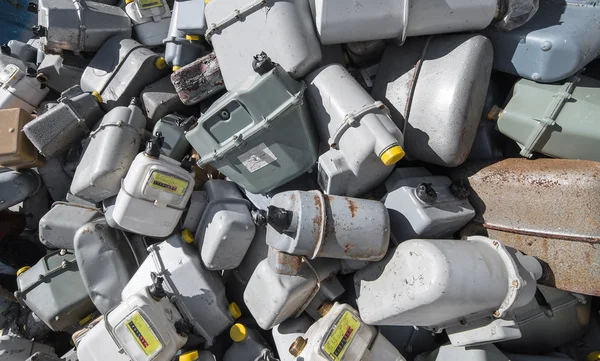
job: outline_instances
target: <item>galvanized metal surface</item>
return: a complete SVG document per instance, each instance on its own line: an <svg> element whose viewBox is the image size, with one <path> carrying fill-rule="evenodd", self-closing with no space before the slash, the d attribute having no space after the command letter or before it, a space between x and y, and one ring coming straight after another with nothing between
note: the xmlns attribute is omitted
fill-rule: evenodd
<svg viewBox="0 0 600 361"><path fill-rule="evenodd" d="M196 104L216 94L225 90L225 87L216 55L211 53L202 57L174 72L171 76L172 83L183 104L188 105Z"/></svg>
<svg viewBox="0 0 600 361"><path fill-rule="evenodd" d="M290 191L277 194L272 200L267 215L267 244L283 252L312 258L321 257L347 259L377 261L383 258L388 249L390 233L390 221L388 212L384 205L378 201L338 196L324 196L320 191ZM273 207L289 214L289 224L285 225L278 224Z"/></svg>
<svg viewBox="0 0 600 361"><path fill-rule="evenodd" d="M116 35L131 36L131 22L125 11L115 6L95 2L63 0L52 1L42 0L38 2L38 25L42 27L39 32L45 53L60 53L64 50L72 51L77 54L86 51L97 51L108 38Z"/></svg>
<svg viewBox="0 0 600 361"><path fill-rule="evenodd" d="M39 236L41 243L52 249L73 249L73 244L75 235L80 227L86 224L94 219L102 216L101 210L94 208L71 203L61 202L53 203L52 209L42 217L40 221Z"/></svg>
<svg viewBox="0 0 600 361"><path fill-rule="evenodd" d="M379 67L372 94L375 99L383 101L390 109L394 121L403 132L405 137L405 149L408 157L447 167L456 167L466 160L474 140L482 112L492 68L493 49L489 40L481 35L473 34L459 34L410 39L401 47L392 44L388 45Z"/></svg>
<svg viewBox="0 0 600 361"><path fill-rule="evenodd" d="M544 277L538 281L543 284L578 293L600 296L600 194L598 190L600 183L600 163L576 160L542 159L533 160L521 159L507 159L487 167L480 163L470 163L452 172L451 177L468 181L472 204L478 213L473 224L482 225L490 236L527 254L535 256L546 264ZM471 235L474 231L464 230L463 235Z"/></svg>
<svg viewBox="0 0 600 361"><path fill-rule="evenodd" d="M143 105L146 115L149 120L146 128L150 131L158 120L170 114L183 110L185 107L181 101L169 77L165 77L148 86L141 91L140 99Z"/></svg>

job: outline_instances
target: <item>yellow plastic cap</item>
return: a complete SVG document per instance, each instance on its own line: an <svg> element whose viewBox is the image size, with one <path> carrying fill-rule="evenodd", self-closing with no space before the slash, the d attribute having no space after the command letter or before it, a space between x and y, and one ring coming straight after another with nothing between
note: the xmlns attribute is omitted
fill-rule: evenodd
<svg viewBox="0 0 600 361"><path fill-rule="evenodd" d="M136 0L125 0L125 4L129 4L135 1Z"/></svg>
<svg viewBox="0 0 600 361"><path fill-rule="evenodd" d="M155 63L155 67L160 70L164 69L167 65L166 61L164 57L160 57L156 59Z"/></svg>
<svg viewBox="0 0 600 361"><path fill-rule="evenodd" d="M93 315L91 314L89 314L89 315L80 320L79 323L82 327L84 325L93 319Z"/></svg>
<svg viewBox="0 0 600 361"><path fill-rule="evenodd" d="M600 352L598 351L594 351L587 355L586 361L595 361L600 360Z"/></svg>
<svg viewBox="0 0 600 361"><path fill-rule="evenodd" d="M186 35L185 38L186 40L191 41L198 41L200 40L200 36L198 35Z"/></svg>
<svg viewBox="0 0 600 361"><path fill-rule="evenodd" d="M206 5L207 4L211 1L209 0L204 0Z"/></svg>
<svg viewBox="0 0 600 361"><path fill-rule="evenodd" d="M241 342L245 340L247 336L247 330L246 328L243 324L237 323L231 327L230 331L230 335L231 339L235 342Z"/></svg>
<svg viewBox="0 0 600 361"><path fill-rule="evenodd" d="M193 233L189 230L188 229L184 229L181 233L181 235L183 239L186 243L190 244L194 242L194 237Z"/></svg>
<svg viewBox="0 0 600 361"><path fill-rule="evenodd" d="M178 360L181 361L195 361L199 359L199 352L197 351L189 351L191 352L187 352L180 355Z"/></svg>
<svg viewBox="0 0 600 361"><path fill-rule="evenodd" d="M387 166L390 166L396 163L402 159L405 155L405 153L403 149L399 146L393 146L384 152L380 157L381 161Z"/></svg>
<svg viewBox="0 0 600 361"><path fill-rule="evenodd" d="M242 315L241 309L239 307L236 302L233 302L229 304L228 309L233 318L236 319L240 318Z"/></svg>
<svg viewBox="0 0 600 361"><path fill-rule="evenodd" d="M101 103L103 102L103 99L98 91L94 91L93 93L92 91L92 94L100 104Z"/></svg>
<svg viewBox="0 0 600 361"><path fill-rule="evenodd" d="M182 67L178 66L173 66L172 71L173 69L173 73L174 72L180 69Z"/></svg>
<svg viewBox="0 0 600 361"><path fill-rule="evenodd" d="M18 270L17 271L16 276L20 276L23 273L31 268L30 266L25 266L23 267Z"/></svg>

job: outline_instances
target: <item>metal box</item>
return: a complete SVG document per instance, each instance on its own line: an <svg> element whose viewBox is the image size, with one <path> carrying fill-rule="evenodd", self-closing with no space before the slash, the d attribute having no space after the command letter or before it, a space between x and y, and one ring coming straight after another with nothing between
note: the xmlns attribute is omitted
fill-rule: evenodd
<svg viewBox="0 0 600 361"><path fill-rule="evenodd" d="M354 277L354 282L359 312L364 321L371 325L425 326L436 332L446 329L454 346L472 345L520 337L518 333L503 334L499 326L491 339L465 338L461 333L484 327L478 320L485 320L484 324L493 323L492 318L501 318L510 311L525 305L533 299L536 289L536 279L541 277L542 267L535 259L506 248L499 242L485 237L474 236L464 240L434 240L414 239L403 242L383 260L357 272Z"/></svg>
<svg viewBox="0 0 600 361"><path fill-rule="evenodd" d="M176 114L169 114L160 119L155 125L152 131L152 134L161 133L164 139L160 151L161 154L175 160L180 161L188 154L191 147L188 141L185 137L185 132L198 120L194 117L186 117Z"/></svg>
<svg viewBox="0 0 600 361"><path fill-rule="evenodd" d="M126 1L125 10L127 14L131 19L133 27L133 32L134 38L144 45L152 47L162 45L163 39L167 37L168 32L171 19L171 11L166 1L158 0L159 1L130 0Z"/></svg>
<svg viewBox="0 0 600 361"><path fill-rule="evenodd" d="M49 88L42 84L33 77L28 75L36 72L33 68L22 69L18 66L13 64L7 64L0 72L0 109L5 109L20 108L30 113L34 111L49 92Z"/></svg>
<svg viewBox="0 0 600 361"><path fill-rule="evenodd" d="M28 43L25 43L18 40L11 40L7 42L9 43L3 44L0 48L2 54L11 56L20 60L25 63L35 63L37 59L38 49Z"/></svg>
<svg viewBox="0 0 600 361"><path fill-rule="evenodd" d="M102 120L98 128L93 131L90 136L91 140L84 153L74 175L70 190L73 195L97 203L110 197L117 195L121 187L121 182L139 151L143 137L143 131L147 121L138 105L133 104L128 107L118 107L109 112Z"/></svg>
<svg viewBox="0 0 600 361"><path fill-rule="evenodd" d="M37 170L51 196L52 200L57 201L63 201L67 198L67 194L71 185L72 179L64 170L63 165L64 158L60 158L56 159L48 159L45 165L37 168Z"/></svg>
<svg viewBox="0 0 600 361"><path fill-rule="evenodd" d="M23 131L36 148L47 158L52 158L60 155L81 142L84 138L102 117L104 113L100 107L96 98L90 94L82 92L81 88L77 85L64 92L58 100L59 103L30 122L24 127Z"/></svg>
<svg viewBox="0 0 600 361"><path fill-rule="evenodd" d="M483 233L523 252L536 257L546 264L545 275L538 283L578 293L600 296L600 251L598 245L600 231L596 225L600 220L600 201L598 191L599 181L595 175L600 173L600 163L576 160L541 159L533 160L513 158L490 165L473 163L457 170L452 178L468 182L471 195L470 201L478 214L471 224L483 226ZM469 230L464 230L463 235L474 234Z"/></svg>
<svg viewBox="0 0 600 361"><path fill-rule="evenodd" d="M181 228L191 230L197 230L201 219L205 210L208 205L209 201L208 197L205 191L194 191L191 196L189 205L186 213L182 220Z"/></svg>
<svg viewBox="0 0 600 361"><path fill-rule="evenodd" d="M62 93L76 84L79 84L83 73L89 62L83 58L66 54L58 55L46 54L37 68L37 74L36 78L53 90L57 92Z"/></svg>
<svg viewBox="0 0 600 361"><path fill-rule="evenodd" d="M121 232L110 227L104 218L94 220L81 226L76 232L73 238L73 247L82 280L93 303L102 314L106 314L121 303L121 293L134 274L141 263L141 255L136 254L133 247L128 238Z"/></svg>
<svg viewBox="0 0 600 361"><path fill-rule="evenodd" d="M173 10L167 38L162 41L166 44L165 51L165 57L166 61L175 71L202 56L206 51L200 40L206 30L207 26L204 14L205 1L201 0L191 0L183 1L175 0L173 4Z"/></svg>
<svg viewBox="0 0 600 361"><path fill-rule="evenodd" d="M549 353L562 346L580 339L586 332L590 322L591 304L591 298L580 295L575 295L552 287L538 286L538 291L544 300L543 306L534 300L525 306L514 310L514 317L521 331L522 338L503 342L496 344L503 350L518 353Z"/></svg>
<svg viewBox="0 0 600 361"><path fill-rule="evenodd" d="M412 238L440 238L444 236L450 236L466 224L475 216L475 212L468 200L468 192L461 187L452 183L448 177L442 176L434 176L423 168L397 168L385 182L387 193L382 200L390 215L391 233L395 245Z"/></svg>
<svg viewBox="0 0 600 361"><path fill-rule="evenodd" d="M467 158L474 140L482 112L491 72L493 57L493 49L489 40L478 34L462 34L410 39L401 47L389 44L380 63L372 94L376 100L380 100L390 109L392 118L404 134L404 148L409 158L449 167L460 165Z"/></svg>
<svg viewBox="0 0 600 361"><path fill-rule="evenodd" d="M313 324L302 337L297 338L289 347L289 352L299 360L314 361L326 361L340 359L339 354L346 360L406 361L396 348L374 327L364 322L355 309L346 304L334 303L326 303L321 308L322 317Z"/></svg>
<svg viewBox="0 0 600 361"><path fill-rule="evenodd" d="M122 291L122 298L125 299L153 284L151 273L164 278L164 290L174 295L174 302L185 320L193 325L193 333L206 339L206 347L210 347L213 343L214 338L227 329L239 315L234 312L233 316L230 310L236 311L237 307L229 305L225 295L225 288L219 274L207 270L203 267L198 253L194 245L189 244L193 239L191 234L183 234L176 233L163 242L153 245L149 248L150 254L137 271L129 283Z"/></svg>
<svg viewBox="0 0 600 361"><path fill-rule="evenodd" d="M88 295L87 291L83 284L73 252L66 250L58 250L46 255L36 264L30 268L22 269L18 271L17 281L18 289L15 293L16 298L35 313L40 319L54 331L60 331L74 325L94 311L94 306Z"/></svg>
<svg viewBox="0 0 600 361"><path fill-rule="evenodd" d="M43 184L38 174L31 170L24 170L18 171L7 168L0 168L0 212L22 202L37 192L41 188Z"/></svg>
<svg viewBox="0 0 600 361"><path fill-rule="evenodd" d="M77 54L81 52L95 52L112 36L119 35L127 37L131 37L131 22L126 13L120 7L84 0L39 0L38 5L38 24L34 29L34 35L41 36L42 49L46 53L60 53L64 50L68 50Z"/></svg>
<svg viewBox="0 0 600 361"><path fill-rule="evenodd" d="M230 337L233 342L224 354L223 357L223 361L248 361L263 360L268 359L260 356L267 352L271 352L269 349L270 347L260 334L255 330L247 327L240 323L236 323L231 328L229 332Z"/></svg>
<svg viewBox="0 0 600 361"><path fill-rule="evenodd" d="M152 129L158 120L170 114L184 110L186 107L181 101L171 81L170 77L165 77L145 87L140 94L140 98L147 118L148 118L147 127L148 131Z"/></svg>
<svg viewBox="0 0 600 361"><path fill-rule="evenodd" d="M225 88L218 61L214 53L210 53L188 64L174 72L171 76L172 83L182 103L189 105L196 104L204 100L225 90Z"/></svg>
<svg viewBox="0 0 600 361"><path fill-rule="evenodd" d="M110 312L96 325L82 337L77 348L77 356L80 361L97 361L106 360L123 361L127 360L136 361L171 361L180 348L184 346L188 339L186 334L177 325L183 324L182 316L177 309L163 293L160 298L148 288L142 287L137 293L125 298L121 304Z"/></svg>
<svg viewBox="0 0 600 361"><path fill-rule="evenodd" d="M17 169L38 167L43 165L44 161L40 156L37 150L22 131L25 125L32 120L32 115L21 109L16 108L12 109L0 109L0 166L5 167L9 167Z"/></svg>
<svg viewBox="0 0 600 361"><path fill-rule="evenodd" d="M306 76L307 88L307 98L323 147L326 151L318 159L319 183L325 193L334 195L359 196L381 184L393 170L393 165L404 156L402 134L390 117L389 112L383 103L375 101L352 77L340 64L334 64L319 69Z"/></svg>
<svg viewBox="0 0 600 361"><path fill-rule="evenodd" d="M284 253L307 257L313 259L318 257L375 261L381 260L388 250L390 234L390 220L387 209L380 201L337 196L325 196L319 191L286 191L274 196L266 212L261 212L262 223L267 223L267 245Z"/></svg>
<svg viewBox="0 0 600 361"><path fill-rule="evenodd" d="M246 83L239 88L229 92L215 102L198 121L198 125L187 132L186 137L201 157L197 165L209 164L239 185L253 193L267 192L295 178L312 167L317 159L317 139L313 127L308 106L304 101L305 82L295 82L280 66L275 66L267 72L248 79Z"/></svg>
<svg viewBox="0 0 600 361"><path fill-rule="evenodd" d="M232 0L228 1L212 1L207 4L205 10L206 22L210 25L206 33L206 39L211 42L218 59L225 84L228 90L237 89L246 79L254 74L251 61L254 55L265 52L294 78L299 79L318 66L321 60L321 51L319 41L315 32L308 0L289 1L273 0Z"/></svg>
<svg viewBox="0 0 600 361"><path fill-rule="evenodd" d="M3 361L17 361L30 360L30 356L41 353L53 356L57 358L52 347L47 345L8 334L8 330L3 330L2 334L0 337L0 356ZM32 356L31 361L45 361L44 359L34 358Z"/></svg>
<svg viewBox="0 0 600 361"><path fill-rule="evenodd" d="M97 218L102 217L102 211L96 208L86 206L72 203L61 202L57 202L52 205L51 210L43 216L39 223L39 236L40 242L50 249L74 249L73 244L75 235L79 228Z"/></svg>
<svg viewBox="0 0 600 361"><path fill-rule="evenodd" d="M156 142L150 141L146 151L137 155L123 180L115 202L112 218L120 227L131 232L156 237L166 237L172 234L178 224L193 191L194 185L194 178L190 170L181 167L181 163L165 156L161 156Z"/></svg>
<svg viewBox="0 0 600 361"><path fill-rule="evenodd" d="M315 296L319 289L322 282L334 276L339 270L339 262L333 262L323 259L308 262L304 257L280 255L290 261L284 265L288 268L288 274L282 274L274 270L269 259L265 259L258 264L249 280L244 292L244 302L259 326L264 330L268 330L289 318L296 317L303 313Z"/></svg>
<svg viewBox="0 0 600 361"><path fill-rule="evenodd" d="M600 138L600 134L595 131L600 128L600 119L596 116L600 110L600 80L582 76L575 76L562 83L548 84L541 84L533 81L522 79L515 84L508 98L507 103L497 119L497 129L502 133L517 142L522 148L520 155L531 158L534 152L539 152L552 157L600 161L600 152L596 146Z"/></svg>
<svg viewBox="0 0 600 361"><path fill-rule="evenodd" d="M600 9L594 1L576 0L555 1L551 0L540 0L539 11L523 26L508 32L489 27L484 33L492 42L494 49L494 69L538 82L547 83L563 80L576 73L594 59L600 55L600 30L596 25L600 20Z"/></svg>
<svg viewBox="0 0 600 361"><path fill-rule="evenodd" d="M250 246L255 234L255 226L250 212L251 208L250 202L243 197L235 183L223 180L209 180L204 186L209 202L200 221L196 234L196 243L199 249L203 263L208 270L224 270L233 269L239 266Z"/></svg>
<svg viewBox="0 0 600 361"><path fill-rule="evenodd" d="M107 40L94 57L84 72L81 78L81 88L85 91L99 95L103 109L107 111L117 106L126 106L132 97L138 97L142 90L165 75L166 64L164 59L152 51L146 48L136 41L120 36L116 36Z"/></svg>
<svg viewBox="0 0 600 361"><path fill-rule="evenodd" d="M453 1L429 0L419 0L415 1L405 0L398 1L390 0L366 1L359 6L350 2L339 2L323 0L314 0L314 12L316 27L322 44L336 44L371 40L397 38L402 42L408 36L414 36L480 30L486 28L498 14L498 0L482 0L474 2L466 0Z"/></svg>

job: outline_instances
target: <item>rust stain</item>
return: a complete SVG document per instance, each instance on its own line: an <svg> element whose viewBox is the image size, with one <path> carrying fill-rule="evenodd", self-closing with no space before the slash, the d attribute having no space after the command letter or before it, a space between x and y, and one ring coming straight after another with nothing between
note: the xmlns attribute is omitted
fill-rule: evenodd
<svg viewBox="0 0 600 361"><path fill-rule="evenodd" d="M313 198L314 198L314 202L315 208L319 210L319 212L316 216L312 218L313 226L313 233L316 235L320 233L320 230L322 226L323 221L322 212L321 212L323 205L320 198L318 194L315 194Z"/></svg>
<svg viewBox="0 0 600 361"><path fill-rule="evenodd" d="M81 234L84 235L82 234L87 234L92 232L92 230L90 228L86 227L82 232Z"/></svg>
<svg viewBox="0 0 600 361"><path fill-rule="evenodd" d="M277 257L277 261L278 265L292 274L297 274L300 270L302 266L302 257L293 256L280 252Z"/></svg>
<svg viewBox="0 0 600 361"><path fill-rule="evenodd" d="M351 251L354 247L354 245L350 244L346 244L344 247L344 252L347 253Z"/></svg>
<svg viewBox="0 0 600 361"><path fill-rule="evenodd" d="M344 197L344 199L348 202L349 206L348 205L352 218L355 218L356 214L357 213L359 208L357 204L351 199L347 197Z"/></svg>

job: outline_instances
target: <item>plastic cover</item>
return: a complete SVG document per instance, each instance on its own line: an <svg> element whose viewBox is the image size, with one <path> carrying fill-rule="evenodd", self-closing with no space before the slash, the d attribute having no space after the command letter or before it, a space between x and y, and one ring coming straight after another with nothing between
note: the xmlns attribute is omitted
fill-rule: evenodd
<svg viewBox="0 0 600 361"><path fill-rule="evenodd" d="M536 13L539 7L539 0L506 0L506 10L501 20L494 25L498 30L509 31L515 29L529 21Z"/></svg>

